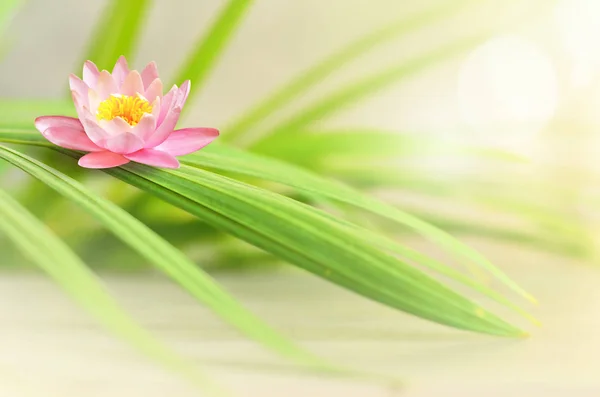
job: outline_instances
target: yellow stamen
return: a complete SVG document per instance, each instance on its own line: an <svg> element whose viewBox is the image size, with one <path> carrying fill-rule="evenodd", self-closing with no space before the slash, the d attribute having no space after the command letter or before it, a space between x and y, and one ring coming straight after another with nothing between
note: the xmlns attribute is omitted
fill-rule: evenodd
<svg viewBox="0 0 600 397"><path fill-rule="evenodd" d="M111 95L109 98L101 102L97 110L97 120L111 120L117 117L121 117L132 126L137 125L144 114L152 112L152 105L145 99L139 96Z"/></svg>

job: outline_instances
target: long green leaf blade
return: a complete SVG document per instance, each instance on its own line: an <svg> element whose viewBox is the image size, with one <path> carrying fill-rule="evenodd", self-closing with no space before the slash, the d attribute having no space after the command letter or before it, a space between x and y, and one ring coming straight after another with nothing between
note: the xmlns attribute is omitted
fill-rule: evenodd
<svg viewBox="0 0 600 397"><path fill-rule="evenodd" d="M185 157L183 162L198 167L207 167L265 179L288 185L302 191L352 205L377 214L409 227L422 235L446 248L449 252L459 255L485 268L512 289L530 300L535 301L531 296L478 252L460 242L445 232L426 222L412 215L363 194L343 184L325 179L310 172L274 159L271 159L221 145L214 145L201 152Z"/></svg>
<svg viewBox="0 0 600 397"><path fill-rule="evenodd" d="M176 75L174 83L179 84L185 80L191 80L194 87L188 99L188 104L186 108L190 108L190 103L194 95L199 93L209 74L229 41L242 21L244 16L251 5L253 0L230 0L220 13L215 22L200 40L196 43L195 48L188 57Z"/></svg>
<svg viewBox="0 0 600 397"><path fill-rule="evenodd" d="M106 327L117 335L130 343L143 353L169 368L183 374L197 386L204 389L217 390L194 366L163 345L129 316L112 297L102 284L81 260L72 252L70 248L23 207L5 192L0 189L0 229L19 247L22 252L51 277L76 301L96 317Z"/></svg>
<svg viewBox="0 0 600 397"><path fill-rule="evenodd" d="M500 335L519 336L523 333L419 271L376 249L348 232L345 226L331 220L318 210L282 196L235 181L225 177L185 166L176 171L157 172L149 168L133 164L125 167L129 171L217 213L278 243L310 260L297 264L314 273L373 299L424 318L459 328ZM239 236L239 228L230 225L212 223L216 227L224 228L228 232L246 239L250 236ZM250 242L264 249L271 250L274 244L260 246L252 235ZM201 214L201 219L211 224L214 220ZM185 210L197 211L189 205ZM113 175L121 171L109 170Z"/></svg>
<svg viewBox="0 0 600 397"><path fill-rule="evenodd" d="M287 205L282 212L281 202L264 201L265 197L271 197L269 192L255 190L213 174L202 174L210 179L210 183L199 186L196 179L192 181L187 177L173 178L177 171L165 173L144 166L128 165L127 170L111 169L106 171L197 216L206 222L273 253L314 273L371 298L394 307L453 326L492 334L519 336L523 333L450 291L437 282L410 267L405 268L401 279L390 277L381 261L394 264L386 269L392 271L398 263L391 257L377 252L368 246L347 236L341 239L341 247L334 246L330 240L337 233L328 233L323 236L311 236L323 230L330 230L331 223L322 224L323 218L311 207L302 207L300 203L275 195ZM299 230L295 227L281 227L289 221L302 219L306 222L306 216L310 216L310 222L301 224L309 228L310 234L303 230L282 240L284 234ZM366 270L376 266L378 270L374 275L347 268L365 259L374 266L365 266ZM228 196L237 189L242 189L242 193L236 193L232 203ZM221 187L214 193L215 185L227 181L227 188ZM269 209L278 209L274 219ZM260 213L250 215L257 205ZM344 234L343 228L338 225L336 231ZM450 307L438 310L438 305L446 305ZM186 168L187 173L200 171ZM441 293L445 298L432 298ZM358 246L348 245L348 241L352 241ZM252 199L252 204L243 202ZM393 287L390 282L400 284ZM325 244L315 247L314 243ZM333 243L340 244L337 238ZM300 214L295 212L302 208Z"/></svg>
<svg viewBox="0 0 600 397"><path fill-rule="evenodd" d="M78 204L96 218L124 242L140 254L156 267L173 279L199 300L203 302L223 319L267 347L301 363L326 369L328 365L301 349L265 324L243 307L204 272L177 250L141 223L117 206L88 191L83 185L63 174L23 154L0 145L0 157L40 180L70 200Z"/></svg>
<svg viewBox="0 0 600 397"><path fill-rule="evenodd" d="M246 175L285 184L301 191L352 205L391 219L411 228L430 240L435 242L446 248L449 252L467 259L489 271L511 288L531 301L536 301L533 297L525 291L478 252L460 242L450 235L434 226L396 208L369 197L345 185L338 182L327 180L310 172L286 163L222 145L213 144L201 152L184 157L183 162L196 167L204 167ZM0 140L7 142L42 145L48 147L54 146L37 134L22 132L3 132L0 128ZM128 180L130 184L136 181Z"/></svg>

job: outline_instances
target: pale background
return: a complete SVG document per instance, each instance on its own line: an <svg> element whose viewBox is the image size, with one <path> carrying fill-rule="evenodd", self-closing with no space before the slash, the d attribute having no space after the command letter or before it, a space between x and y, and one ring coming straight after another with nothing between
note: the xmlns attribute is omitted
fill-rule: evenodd
<svg viewBox="0 0 600 397"><path fill-rule="evenodd" d="M398 375L407 381L402 389L295 374L273 369L276 360L223 326L177 288L162 279L106 275L106 280L135 316L184 354L197 360L242 396L530 396L597 396L600 392L597 359L600 348L600 313L599 270L595 265L471 239L472 243L538 297L541 306L532 309L545 325L525 341L509 341L467 334L437 326L380 307L304 274L284 271L272 274L220 276L219 280L256 312L319 353L338 360ZM595 41L600 31L598 1L567 0L532 22L507 29L478 52L448 61L405 83L395 86L322 122L322 126L362 126L430 134L463 141L489 143L523 152L574 169L596 167L599 144L596 132L600 116L600 48ZM138 356L128 346L111 338L44 277L28 274L3 274L0 280L0 397L47 396L69 397L198 395L184 381ZM349 41L402 15L436 1L356 0L317 1L258 0L209 80L185 123L219 127L279 85ZM54 98L64 94L69 71L79 72L78 58L104 1L30 0L9 29L10 52L0 65L0 92L3 97ZM221 5L221 1L157 0L141 40L141 50L132 66L140 67L155 59L164 76L171 76L185 53ZM306 102L331 88L400 61L441 40L437 31L427 31L374 51L370 58L355 63L306 98ZM448 23L444 32L450 36L501 17L483 10ZM491 89L483 83L491 74L497 86Z"/></svg>

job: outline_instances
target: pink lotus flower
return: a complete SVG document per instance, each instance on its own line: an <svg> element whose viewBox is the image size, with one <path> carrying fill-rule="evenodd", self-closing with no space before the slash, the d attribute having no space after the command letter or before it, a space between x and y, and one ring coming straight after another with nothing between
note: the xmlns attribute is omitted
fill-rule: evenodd
<svg viewBox="0 0 600 397"><path fill-rule="evenodd" d="M163 85L158 75L156 64L152 62L140 73L134 70L130 72L125 57L120 57L113 70L112 74L105 70L100 72L94 63L86 61L83 68L83 81L74 75L70 75L70 87L78 118L59 116L42 116L35 119L35 126L49 141L64 148L89 152L78 160L80 166L88 168L108 168L123 165L131 161L166 168L179 168L179 163L175 156L185 155L198 150L212 142L220 133L214 128L188 128L174 130L190 90L190 81L185 81L179 88L175 86L163 97Z"/></svg>

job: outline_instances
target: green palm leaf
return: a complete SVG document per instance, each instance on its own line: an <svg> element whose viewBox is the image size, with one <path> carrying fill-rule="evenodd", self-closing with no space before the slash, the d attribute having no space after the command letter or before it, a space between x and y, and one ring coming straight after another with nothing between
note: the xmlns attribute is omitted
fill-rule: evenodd
<svg viewBox="0 0 600 397"><path fill-rule="evenodd" d="M285 184L301 191L335 200L361 208L409 227L427 238L445 247L448 251L467 259L485 268L518 293L533 301L533 298L479 253L461 243L443 231L405 212L367 196L345 185L321 178L317 175L277 160L271 159L221 145L214 145L201 152L185 157L184 163L201 167L208 167L269 180Z"/></svg>
<svg viewBox="0 0 600 397"><path fill-rule="evenodd" d="M111 169L106 172L119 178L197 216L211 226L221 229L298 266L370 298L413 314L459 328L500 335L520 336L524 333L501 320L417 270L367 244L349 231L348 227L332 220L329 216L316 209L264 190L260 190L222 176L187 167L180 171L165 171L137 165L129 165L121 169ZM2 140L23 143L27 139L44 146L52 146L30 134L21 134L20 141L10 136L0 135ZM60 150L77 157L72 151ZM326 236L319 236L323 231L327 231ZM399 266L402 270L396 273Z"/></svg>
<svg viewBox="0 0 600 397"><path fill-rule="evenodd" d="M310 172L274 159L265 158L257 155L221 145L214 144L200 152L184 157L182 162L197 167L205 167L259 178L285 184L306 193L324 197L355 206L393 220L411 228L424 236L446 248L450 252L485 268L511 288L534 302L532 297L486 259L481 254L460 242L436 227L396 208L364 195L345 185L324 179ZM4 133L0 132L0 140L7 142L37 144L53 147L37 134L27 133ZM191 212L187 202L170 196L168 201ZM128 182L140 187L139 181L129 177ZM121 178L127 175L115 170ZM159 195L165 199L164 194Z"/></svg>
<svg viewBox="0 0 600 397"><path fill-rule="evenodd" d="M374 248L348 231L347 227L331 219L320 211L282 196L235 181L225 177L197 169L185 167L178 171L162 171L134 164L118 169L112 169L107 172L155 195L197 216L208 224L232 234L320 276L377 301L422 317L459 328L506 336L520 336L522 332L487 312L481 318L482 308L459 295L417 270Z"/></svg>
<svg viewBox="0 0 600 397"><path fill-rule="evenodd" d="M260 342L267 347L304 364L325 368L325 363L302 350L273 330L245 309L233 298L220 288L218 284L181 253L137 220L115 205L92 193L79 183L63 174L23 154L8 148L0 146L0 157L6 160L40 180L67 198L75 202L96 218L118 237L159 269L177 282L196 298L203 302L222 318L250 337Z"/></svg>

